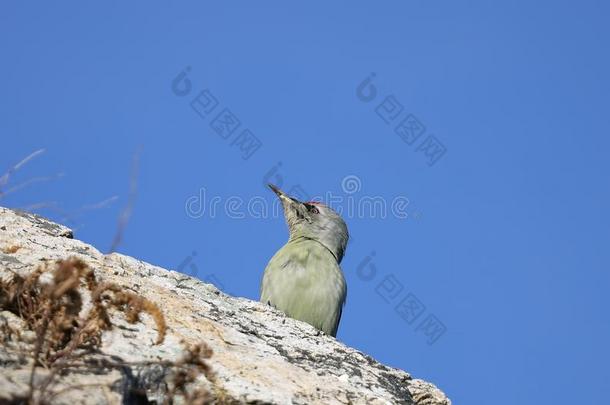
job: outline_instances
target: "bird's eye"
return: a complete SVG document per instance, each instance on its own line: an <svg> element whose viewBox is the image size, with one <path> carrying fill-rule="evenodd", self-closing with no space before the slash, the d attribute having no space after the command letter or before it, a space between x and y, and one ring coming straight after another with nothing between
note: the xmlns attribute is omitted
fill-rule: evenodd
<svg viewBox="0 0 610 405"><path fill-rule="evenodd" d="M318 214L319 212L319 211L315 205L311 204L305 204L306 208L307 208L308 212L315 214Z"/></svg>

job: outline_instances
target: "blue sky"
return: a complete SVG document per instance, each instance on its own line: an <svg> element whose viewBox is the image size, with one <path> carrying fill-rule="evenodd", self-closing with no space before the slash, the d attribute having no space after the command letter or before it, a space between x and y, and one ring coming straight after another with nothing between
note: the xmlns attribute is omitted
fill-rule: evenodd
<svg viewBox="0 0 610 405"><path fill-rule="evenodd" d="M348 298L337 339L437 385L459 404L539 404L601 404L610 395L608 293L610 278L609 152L608 4L600 1L490 2L389 1L380 3L360 2L259 3L233 2L167 4L108 2L95 6L78 2L26 4L4 2L0 7L0 82L1 174L34 151L45 149L9 177L0 205L29 208L75 228L77 237L105 251L110 247L119 215L129 198L131 165L140 149L137 199L119 251L167 268L176 268L220 284L230 294L257 299L260 278L267 261L288 237L282 217L260 214L256 204L272 204L275 196L262 185L268 180L317 197L330 193L344 201L378 197L388 205L386 215L368 212L345 217L353 238L342 265L348 282ZM201 205L215 197L221 202L215 214ZM389 211L396 198L409 203L398 213ZM234 123L222 127L227 108Z"/></svg>

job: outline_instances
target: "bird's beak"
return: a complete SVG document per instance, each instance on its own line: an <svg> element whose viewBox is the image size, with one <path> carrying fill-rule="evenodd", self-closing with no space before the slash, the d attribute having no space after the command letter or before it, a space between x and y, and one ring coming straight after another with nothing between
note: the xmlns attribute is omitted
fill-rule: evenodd
<svg viewBox="0 0 610 405"><path fill-rule="evenodd" d="M268 184L269 188L279 197L283 204L284 203L296 203L296 204L300 203L299 201L294 198L291 197L276 186L272 184Z"/></svg>
<svg viewBox="0 0 610 405"><path fill-rule="evenodd" d="M291 224L297 219L304 219L311 223L311 220L305 215L304 211L306 211L303 203L285 193L280 189L276 186L272 184L267 184L270 188L279 198L284 210L285 217L287 221L289 228L291 228Z"/></svg>
<svg viewBox="0 0 610 405"><path fill-rule="evenodd" d="M279 196L284 195L284 194L278 187L274 185L269 183L268 186L275 194Z"/></svg>

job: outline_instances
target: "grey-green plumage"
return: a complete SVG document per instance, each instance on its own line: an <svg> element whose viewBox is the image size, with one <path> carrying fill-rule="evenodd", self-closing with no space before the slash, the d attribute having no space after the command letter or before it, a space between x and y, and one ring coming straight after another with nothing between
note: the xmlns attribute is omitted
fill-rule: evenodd
<svg viewBox="0 0 610 405"><path fill-rule="evenodd" d="M270 186L282 202L290 234L289 240L271 259L265 270L261 286L261 301L281 310L291 317L306 322L332 336L336 336L337 330L346 296L347 290L345 279L339 265L344 253L348 239L347 227L339 215L330 208L318 203L303 203L288 196L274 186Z"/></svg>

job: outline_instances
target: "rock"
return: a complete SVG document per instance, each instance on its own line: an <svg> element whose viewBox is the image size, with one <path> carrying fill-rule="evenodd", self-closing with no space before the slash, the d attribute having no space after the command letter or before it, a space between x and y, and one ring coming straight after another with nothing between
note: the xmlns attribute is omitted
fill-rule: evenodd
<svg viewBox="0 0 610 405"><path fill-rule="evenodd" d="M167 325L167 332L162 344L155 344L157 332L155 321L148 315L141 316L141 322L129 323L123 314L113 311L110 315L114 328L103 333L99 350L82 354L80 369L58 373L48 391L54 395L52 403L131 403L166 402L172 385L171 363L179 361L185 352L184 346L204 342L214 351L208 361L213 377L202 374L188 383L187 390L204 389L211 393L207 401L213 403L283 404L393 404L450 405L450 400L432 384L411 377L407 372L386 366L301 322L287 318L280 312L254 301L228 296L211 285L177 272L165 269L119 254L104 255L91 246L74 239L70 230L36 215L0 207L0 278L7 280L15 274L25 276L41 265L72 257L79 258L94 270L97 281L114 283L159 305ZM32 360L23 345L33 350L34 335L15 314L4 310L0 315L0 340L5 342L0 349L0 401L28 396ZM37 366L34 384L45 379L52 370ZM88 311L92 304L90 298L84 300L83 312Z"/></svg>

